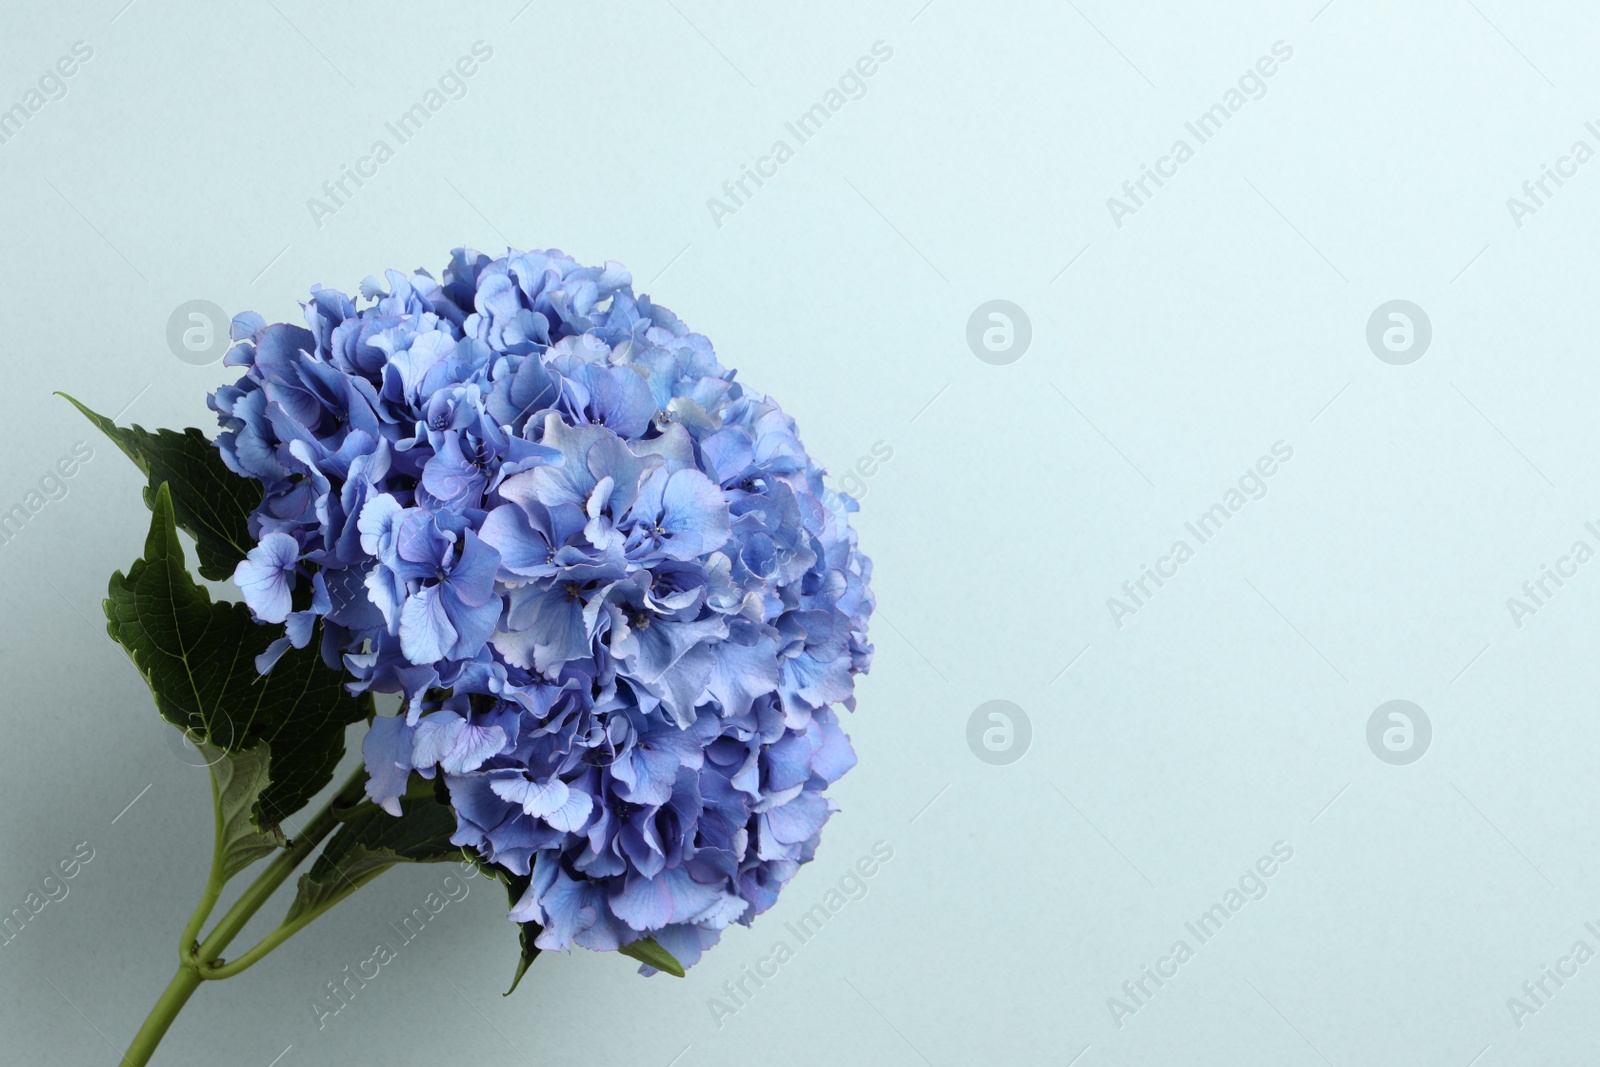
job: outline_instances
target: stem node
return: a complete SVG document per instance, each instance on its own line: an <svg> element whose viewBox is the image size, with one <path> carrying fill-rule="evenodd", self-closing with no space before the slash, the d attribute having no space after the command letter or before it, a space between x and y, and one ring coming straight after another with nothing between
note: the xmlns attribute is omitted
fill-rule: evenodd
<svg viewBox="0 0 1600 1067"><path fill-rule="evenodd" d="M318 812L283 852L274 858L201 942L198 935L222 891L222 849L220 804L216 806L218 829L211 870L203 896L180 940L180 965L125 1054L118 1067L145 1067L180 1010L204 981L229 978L277 945L287 934L273 935L230 967L220 954L281 885L336 827L335 808L349 804L348 797L365 778L365 770L359 766L333 799ZM213 777L213 798L216 805L216 781ZM292 932L310 921L294 924Z"/></svg>

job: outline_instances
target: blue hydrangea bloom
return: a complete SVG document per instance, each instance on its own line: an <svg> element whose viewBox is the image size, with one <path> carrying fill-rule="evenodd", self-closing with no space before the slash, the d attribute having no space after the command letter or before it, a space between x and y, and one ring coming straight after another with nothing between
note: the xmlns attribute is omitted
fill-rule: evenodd
<svg viewBox="0 0 1600 1067"><path fill-rule="evenodd" d="M510 917L541 924L540 948L610 950L652 936L687 966L733 922L749 923L812 856L834 804L824 791L856 762L835 710L854 707L854 676L869 669L870 561L857 550L849 496L830 493L779 405L737 383L705 338L634 290L622 266L584 267L557 251L487 255L456 250L441 284L425 272L366 279L358 299L315 287L300 327L239 315L227 361L244 375L212 396L225 463L265 487L250 529L259 542L234 576L256 618L286 629L257 665L266 672L288 647L306 647L320 629L323 658L350 673L352 691L401 694L402 714L376 720L364 744L370 798L396 816L411 773L444 778L459 824L453 841L531 882Z"/></svg>

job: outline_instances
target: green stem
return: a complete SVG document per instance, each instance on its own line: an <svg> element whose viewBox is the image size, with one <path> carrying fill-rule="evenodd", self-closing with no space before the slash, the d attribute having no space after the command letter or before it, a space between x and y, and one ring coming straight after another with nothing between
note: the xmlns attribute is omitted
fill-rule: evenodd
<svg viewBox="0 0 1600 1067"><path fill-rule="evenodd" d="M180 965L190 966L197 948L199 935L205 921L210 915L222 891L225 881L222 875L225 825L216 775L214 771L209 775L213 800L214 822L213 856L207 882L200 899L180 938L179 951Z"/></svg>
<svg viewBox="0 0 1600 1067"><path fill-rule="evenodd" d="M289 876L339 824L333 810L365 779L364 768L359 767L335 795L245 891L192 954L188 949L221 891L219 858L214 856L212 873L200 905L185 932L181 966L155 1005L121 1061L122 1067L145 1067L181 1009L206 977L209 961L215 960Z"/></svg>
<svg viewBox="0 0 1600 1067"><path fill-rule="evenodd" d="M122 1067L144 1067L181 1009L203 981L198 972L190 967L181 966L158 1000L121 1061Z"/></svg>
<svg viewBox="0 0 1600 1067"><path fill-rule="evenodd" d="M248 952L230 961L214 966L202 961L198 971L205 980L220 980L233 977L259 961L281 944L386 870L385 867L349 883L343 891L316 907L308 910L281 925Z"/></svg>

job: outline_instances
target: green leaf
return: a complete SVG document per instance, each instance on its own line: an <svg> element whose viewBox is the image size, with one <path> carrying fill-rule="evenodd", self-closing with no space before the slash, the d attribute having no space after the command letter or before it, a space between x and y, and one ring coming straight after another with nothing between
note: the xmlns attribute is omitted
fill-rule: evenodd
<svg viewBox="0 0 1600 1067"><path fill-rule="evenodd" d="M269 784L270 752L266 743L235 754L203 743L197 746L206 759L214 779L219 827L217 844L223 883L256 861L286 844L284 837L276 828L266 831L255 828L253 813L261 793Z"/></svg>
<svg viewBox="0 0 1600 1067"><path fill-rule="evenodd" d="M518 966L511 985L503 996L508 997L513 993L528 970L541 951L535 943L543 929L537 922L519 922L520 956ZM531 881L530 876L517 876L506 870L478 861L479 868L487 875L501 882L507 889L510 906L515 907L525 893Z"/></svg>
<svg viewBox="0 0 1600 1067"><path fill-rule="evenodd" d="M621 947L619 951L623 955L628 956L660 971L679 978L685 977L685 969L675 958L652 938L646 938Z"/></svg>
<svg viewBox="0 0 1600 1067"><path fill-rule="evenodd" d="M398 819L381 810L367 812L341 824L307 874L300 876L297 895L284 921L289 923L308 913L325 911L387 869L401 862L427 863L462 859L462 847L449 842L457 824L453 810L430 796L407 800Z"/></svg>
<svg viewBox="0 0 1600 1067"><path fill-rule="evenodd" d="M153 508L155 493L164 482L171 486L177 526L196 539L199 569L203 578L225 581L255 543L249 532L248 517L263 501L263 489L259 482L236 474L226 466L216 446L193 427L180 433L164 428L153 433L138 426L122 428L65 393L57 393L72 404L113 441L147 475L149 482L144 494L147 505Z"/></svg>
<svg viewBox="0 0 1600 1067"><path fill-rule="evenodd" d="M149 686L164 719L224 752L237 753L271 742L270 777L253 806L256 825L268 830L302 807L329 782L344 750L344 728L372 713L371 696L353 697L345 691L343 674L323 664L316 633L306 649L290 649L265 678L257 674L254 661L284 629L256 624L244 604L214 602L189 574L175 524L174 506L169 487L163 483L152 497L152 520L143 558L112 577L105 606L109 635L126 649Z"/></svg>

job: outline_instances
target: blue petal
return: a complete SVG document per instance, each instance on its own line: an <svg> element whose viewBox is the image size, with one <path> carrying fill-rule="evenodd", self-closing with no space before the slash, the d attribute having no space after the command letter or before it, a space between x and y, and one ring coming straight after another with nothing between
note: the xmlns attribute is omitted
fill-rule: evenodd
<svg viewBox="0 0 1600 1067"><path fill-rule="evenodd" d="M766 813L763 817L777 841L786 844L808 841L819 833L829 814L829 808L825 799L817 793L803 792L787 803Z"/></svg>
<svg viewBox="0 0 1600 1067"><path fill-rule="evenodd" d="M461 558L451 570L448 580L454 594L461 603L471 607L482 607L493 599L496 577L500 564L500 556L495 549L469 530L466 534Z"/></svg>
<svg viewBox="0 0 1600 1067"><path fill-rule="evenodd" d="M650 879L634 875L627 878L620 893L612 893L611 910L633 929L642 931L659 929L674 921L686 922L717 904L720 895L715 888L697 883L681 870L668 870Z"/></svg>
<svg viewBox="0 0 1600 1067"><path fill-rule="evenodd" d="M507 504L493 510L486 518L479 534L483 541L499 551L501 567L507 574L518 577L538 577L554 573L552 547L543 534L532 526L528 513L519 505Z"/></svg>
<svg viewBox="0 0 1600 1067"><path fill-rule="evenodd" d="M488 484L488 476L462 454L459 434L449 433L444 438L443 448L427 461L423 472L422 485L440 507L455 510L479 507Z"/></svg>
<svg viewBox="0 0 1600 1067"><path fill-rule="evenodd" d="M300 556L299 544L293 537L283 533L270 533L237 565L233 579L242 592L245 602L261 622L282 623L287 619L292 607L291 578Z"/></svg>
<svg viewBox="0 0 1600 1067"><path fill-rule="evenodd" d="M836 781L856 765L857 758L850 741L838 724L835 715L831 711L821 713L815 717L810 728L821 733L822 741L813 758L813 772L829 783Z"/></svg>
<svg viewBox="0 0 1600 1067"><path fill-rule="evenodd" d="M287 637L282 637L272 642L265 651L257 656L255 660L255 667L259 675L268 675L281 658L291 647L291 640Z"/></svg>
<svg viewBox="0 0 1600 1067"><path fill-rule="evenodd" d="M454 644L458 635L448 616L443 586L434 586L423 590L406 601L401 613L400 632L403 653L413 664L422 665L436 663Z"/></svg>
<svg viewBox="0 0 1600 1067"><path fill-rule="evenodd" d="M369 776L365 789L366 796L392 815L401 815L399 799L405 792L411 768L412 733L403 716L380 716L374 720L363 741L362 749Z"/></svg>
<svg viewBox="0 0 1600 1067"><path fill-rule="evenodd" d="M703 474L694 470L682 470L669 476L662 497L662 517L659 525L666 532L662 548L670 558L685 560L696 558L719 548L728 541L730 534L728 507L722 491Z"/></svg>
<svg viewBox="0 0 1600 1067"><path fill-rule="evenodd" d="M778 683L778 667L775 642L769 637L762 636L754 645L748 646L726 641L717 646L715 663L707 684L708 690L722 706L724 716L741 718L748 713L755 697L772 692Z"/></svg>

